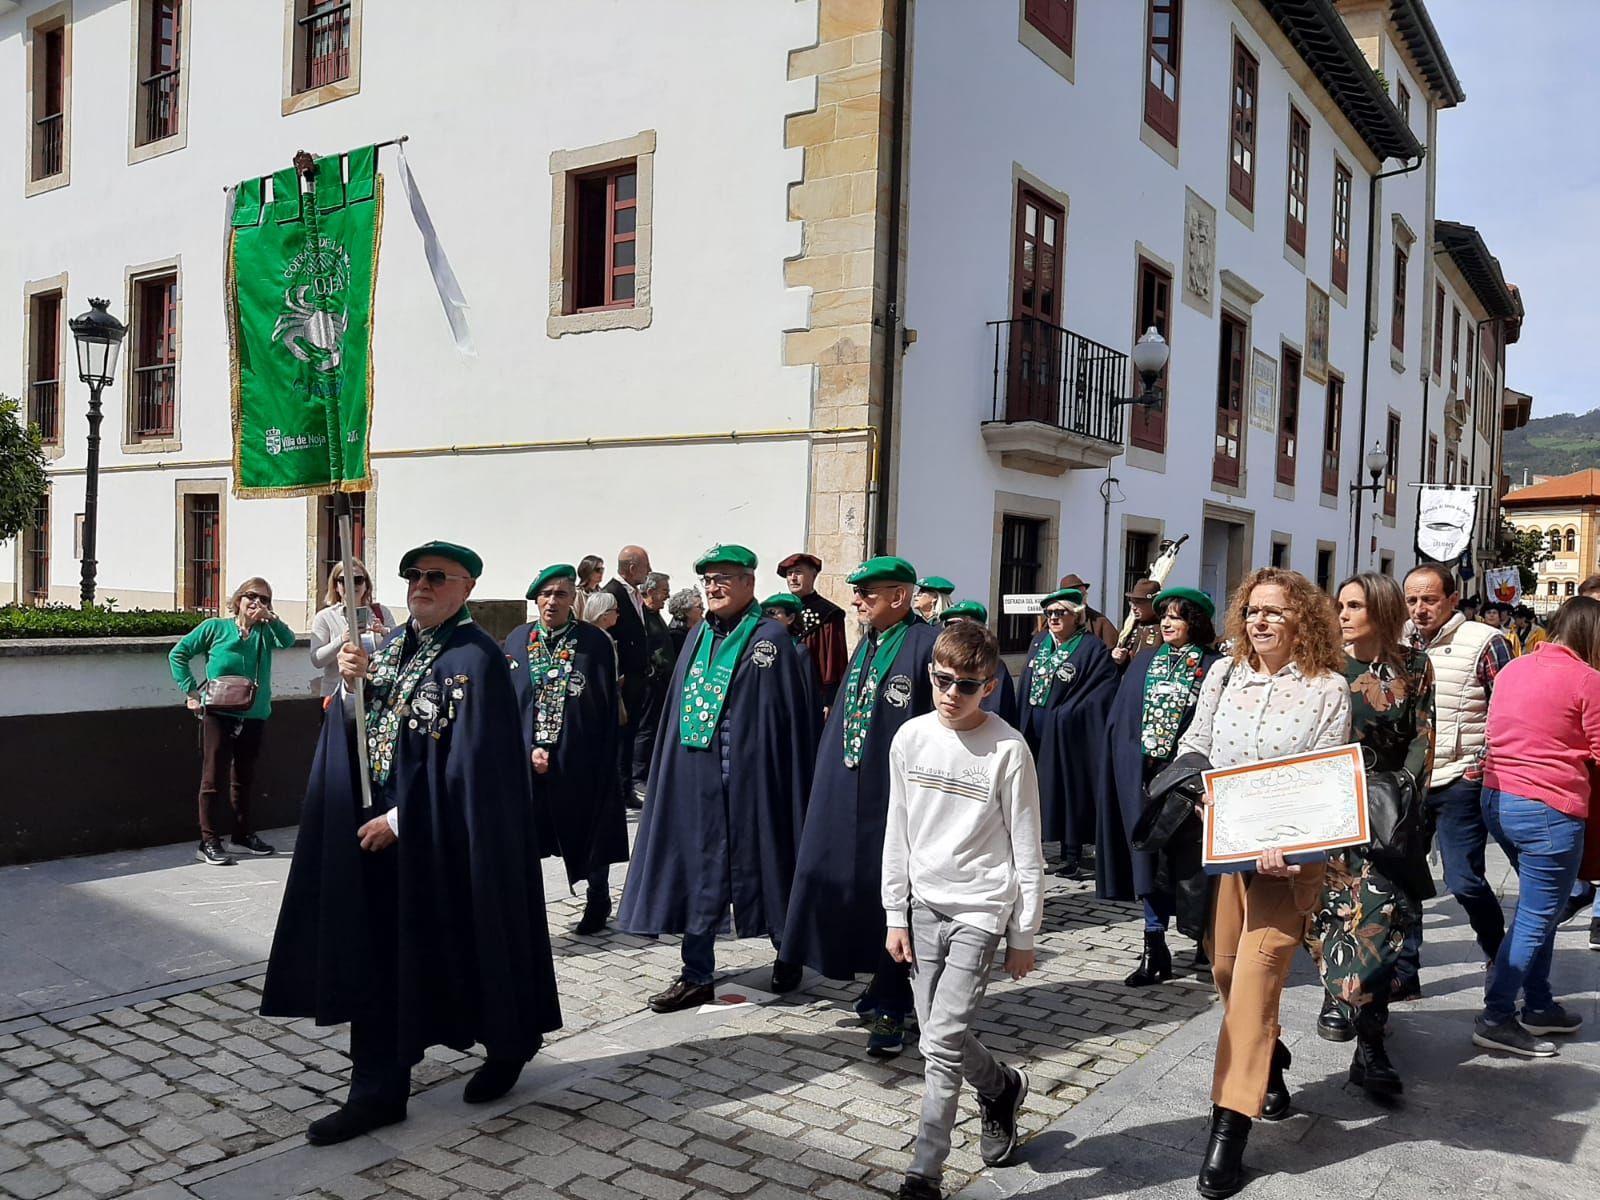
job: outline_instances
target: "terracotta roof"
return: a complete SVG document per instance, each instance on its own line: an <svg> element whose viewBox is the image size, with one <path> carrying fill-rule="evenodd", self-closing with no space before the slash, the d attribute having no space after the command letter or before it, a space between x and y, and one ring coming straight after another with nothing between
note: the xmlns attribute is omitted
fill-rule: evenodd
<svg viewBox="0 0 1600 1200"><path fill-rule="evenodd" d="M1508 492L1502 499L1502 505L1512 507L1537 507L1566 502L1600 502L1600 469L1590 468L1569 475L1548 479L1542 482Z"/></svg>

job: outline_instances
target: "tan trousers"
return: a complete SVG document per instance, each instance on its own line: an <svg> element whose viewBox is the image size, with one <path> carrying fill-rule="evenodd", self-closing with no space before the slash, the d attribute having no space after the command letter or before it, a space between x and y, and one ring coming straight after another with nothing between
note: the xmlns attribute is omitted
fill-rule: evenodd
<svg viewBox="0 0 1600 1200"><path fill-rule="evenodd" d="M1251 872L1225 875L1220 879L1206 943L1216 986L1225 1008L1215 1059L1212 1099L1215 1104L1253 1118L1261 1115L1274 1048L1280 1032L1279 1011L1282 990L1318 900L1325 868L1322 864L1308 865L1292 878L1276 878Z"/></svg>

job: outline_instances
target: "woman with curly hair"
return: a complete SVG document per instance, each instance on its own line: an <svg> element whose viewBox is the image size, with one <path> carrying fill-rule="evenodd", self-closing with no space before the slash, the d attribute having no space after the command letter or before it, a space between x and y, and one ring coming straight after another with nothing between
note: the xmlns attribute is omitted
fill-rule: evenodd
<svg viewBox="0 0 1600 1200"><path fill-rule="evenodd" d="M1367 848L1348 848L1330 855L1314 927L1318 961L1326 991L1318 1034L1332 1041L1358 1040L1349 1080L1376 1096L1400 1093L1403 1084L1385 1052L1385 1033L1394 968L1408 930L1422 920L1422 902L1436 894L1425 852L1408 856L1375 853ZM1345 674L1350 692L1353 738L1362 744L1367 770L1408 775L1418 795L1426 795L1434 750L1434 674L1426 652L1403 643L1406 608L1400 585L1390 576L1368 572L1345 580L1336 592L1340 624L1347 652Z"/></svg>
<svg viewBox="0 0 1600 1200"><path fill-rule="evenodd" d="M1333 601L1302 575L1277 567L1250 572L1230 600L1224 632L1232 651L1208 671L1192 720L1175 752L1204 754L1216 769L1345 745L1350 732L1350 691L1344 677L1345 656ZM1322 889L1323 866L1287 864L1281 850L1263 852L1253 870L1219 877L1206 944L1224 1014L1215 1057L1210 1140L1196 1186L1210 1200L1231 1196L1244 1186L1243 1155L1253 1117L1274 1120L1287 1116L1291 1100L1283 1075L1292 1058L1278 1036L1281 991Z"/></svg>

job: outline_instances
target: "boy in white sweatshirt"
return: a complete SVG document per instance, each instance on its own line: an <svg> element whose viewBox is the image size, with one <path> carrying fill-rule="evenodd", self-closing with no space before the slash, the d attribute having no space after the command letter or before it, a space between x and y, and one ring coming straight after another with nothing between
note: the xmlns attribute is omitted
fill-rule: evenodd
<svg viewBox="0 0 1600 1200"><path fill-rule="evenodd" d="M909 1170L897 1194L900 1200L941 1200L940 1179L949 1150L962 1078L977 1091L982 1120L980 1155L990 1167L1006 1162L1017 1145L1017 1115L1030 1084L1024 1072L1000 1064L971 1031L1001 938L1006 942L1004 969L1017 980L1035 967L1034 937L1042 920L1043 873L1038 788L1034 762L1021 733L980 706L997 685L999 650L995 635L983 624L960 622L947 626L934 645L930 670L936 711L908 721L895 736L890 749L890 792L882 867L882 897L888 928L886 950L898 961L910 964L926 1083L919 1130Z"/></svg>

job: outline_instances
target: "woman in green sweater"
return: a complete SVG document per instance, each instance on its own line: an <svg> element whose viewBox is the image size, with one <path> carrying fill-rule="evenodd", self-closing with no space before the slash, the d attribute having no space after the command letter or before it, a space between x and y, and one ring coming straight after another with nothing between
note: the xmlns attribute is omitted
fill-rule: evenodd
<svg viewBox="0 0 1600 1200"><path fill-rule="evenodd" d="M203 762L198 804L201 839L196 857L209 865L233 865L235 860L225 851L215 825L215 804L223 779L228 779L234 826L231 842L235 849L257 855L271 855L275 849L255 834L250 819L251 786L265 724L271 710L272 650L292 647L296 634L272 612L272 586L255 576L239 586L229 600L230 616L205 620L181 640L168 655L173 680L186 693L188 707L201 718ZM225 676L241 676L256 682L255 702L245 711L224 713L208 711L201 685L197 683L189 664L196 655L204 656L206 681Z"/></svg>

